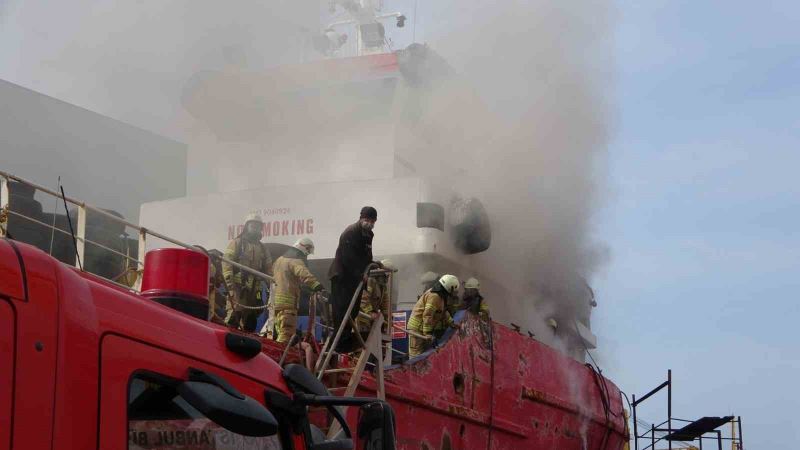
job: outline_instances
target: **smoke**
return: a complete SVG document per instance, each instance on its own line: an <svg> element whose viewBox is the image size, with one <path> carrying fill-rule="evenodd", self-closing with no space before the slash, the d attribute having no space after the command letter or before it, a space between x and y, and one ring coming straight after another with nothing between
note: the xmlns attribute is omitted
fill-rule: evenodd
<svg viewBox="0 0 800 450"><path fill-rule="evenodd" d="M264 166L273 167L265 184L295 183L301 173L306 182L365 179L388 176L401 160L417 173L450 185L465 198L476 197L484 203L492 224L492 244L489 251L464 259L471 269L486 273L510 295L489 299L494 317L503 323L515 322L541 336L552 331L543 319L555 317L561 330L567 330L575 319L588 325L590 295L586 285L608 256L603 246L592 238L592 220L603 199L612 66L610 37L611 1L556 0L487 2L475 0L437 1L420 4L417 34L450 65L422 87L408 87L414 100L405 112L414 118L398 125L383 121L386 111L365 100L372 92L324 91L317 97L286 98L284 86L296 82L298 89L325 78L325 73L302 73L307 83L285 74L260 75L265 69L320 57L311 48L312 39L321 29L320 14L328 5L288 0L229 4L191 1L115 3L114 9L94 0L56 4L10 2L2 10L3 39L9 47L0 61L0 76L59 98L189 143L188 192L192 194L253 187L250 181L264 176ZM214 80L204 73L246 73L222 80L224 87L208 94ZM371 149L397 146L397 155L381 155ZM392 6L410 13L410 5L394 1ZM407 26L396 42L409 39ZM211 130L208 121L220 125Z"/></svg>
<svg viewBox="0 0 800 450"><path fill-rule="evenodd" d="M493 229L492 249L472 259L472 265L492 269L494 278L515 294L509 303L491 302L493 314L502 319L541 329L532 317L555 317L561 329L573 328L573 319L587 324L591 293L586 284L607 257L607 250L591 236L592 217L602 204L604 172L609 125L609 99L612 64L610 56L610 5L606 2L553 1L549 2L495 2L459 1L457 24L440 33L426 32L431 44L454 68L460 82L443 82L431 88L424 114L415 128L417 137L428 143L418 155L406 156L412 160L424 159L430 176L445 177L458 186L458 190L481 199L487 207Z"/></svg>

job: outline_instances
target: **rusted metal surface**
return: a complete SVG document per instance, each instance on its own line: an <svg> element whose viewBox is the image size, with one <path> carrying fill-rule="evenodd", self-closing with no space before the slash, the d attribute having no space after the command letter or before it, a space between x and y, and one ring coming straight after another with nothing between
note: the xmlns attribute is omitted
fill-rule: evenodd
<svg viewBox="0 0 800 450"><path fill-rule="evenodd" d="M469 314L461 323L461 327L446 343L417 360L385 369L386 396L397 414L398 449L521 449L546 450L619 450L627 440L620 391L607 379L605 385L590 368L529 337L521 335L497 323L490 325ZM365 373L356 394L360 396L376 396L376 379ZM340 386L349 382L349 376L340 374L337 381ZM608 415L604 409L602 397L608 389ZM355 423L355 411L350 411L347 419ZM265 342L265 350L275 344Z"/></svg>

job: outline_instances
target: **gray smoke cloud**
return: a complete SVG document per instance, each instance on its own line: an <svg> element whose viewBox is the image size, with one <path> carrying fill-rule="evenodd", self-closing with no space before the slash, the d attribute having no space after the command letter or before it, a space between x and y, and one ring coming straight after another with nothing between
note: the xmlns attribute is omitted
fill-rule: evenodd
<svg viewBox="0 0 800 450"><path fill-rule="evenodd" d="M244 159L263 157L290 173L302 172L311 180L373 177L353 170L360 161L383 167L368 148L401 142L398 155L418 172L447 182L466 197L476 196L485 204L493 226L492 248L467 260L471 267L483 267L513 295L506 299L490 298L494 315L502 322L517 322L539 335L549 331L541 321L526 318L557 317L560 327L568 327L574 318L588 324L589 294L585 284L608 257L606 249L592 238L592 220L603 200L613 62L610 43L611 7L608 1L545 0L534 2L430 1L421 6L419 35L451 66L453 72L433 82L419 99L418 116L412 126L387 127L373 118L383 111L370 105L363 96L333 92L311 105L285 99L275 87L287 79L263 78L257 93L239 91L235 82L214 93L236 107L227 111L209 98L195 109L228 121L227 134L211 132L185 109L196 96L186 97L187 90L202 72L241 69L257 74L264 69L320 57L310 49L310 37L321 30L320 14L327 6L312 1L240 2L231 5L214 2L121 2L110 8L95 0L61 4L9 2L0 10L6 45L0 77L189 143L189 193L217 190L223 179L256 176L227 165L232 153ZM411 6L394 1L408 12Z"/></svg>
<svg viewBox="0 0 800 450"><path fill-rule="evenodd" d="M562 328L575 319L588 323L589 290L585 284L609 255L604 246L592 238L592 218L603 202L606 153L610 124L609 100L612 72L610 33L610 5L606 2L497 2L459 1L458 25L438 33L426 32L432 46L454 67L461 82L444 84L435 89L419 129L434 140L439 152L424 152L433 176L441 172L453 178L463 193L483 199L493 224L492 249L472 260L487 269L520 296L492 306L501 318L541 330L541 324L520 317L533 317L532 307L543 317L555 316Z"/></svg>

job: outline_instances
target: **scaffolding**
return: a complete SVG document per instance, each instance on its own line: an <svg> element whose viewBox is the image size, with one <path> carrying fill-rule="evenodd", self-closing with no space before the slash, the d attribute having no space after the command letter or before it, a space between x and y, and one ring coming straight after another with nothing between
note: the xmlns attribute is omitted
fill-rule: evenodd
<svg viewBox="0 0 800 450"><path fill-rule="evenodd" d="M705 416L695 420L690 420L673 417L672 402L672 392L673 386L672 371L668 369L667 380L639 398L633 395L631 405L632 409L634 450L640 450L640 440L644 440L646 444L641 450L658 450L656 444L667 442L667 450L679 450L693 447L694 441L698 442L697 450L702 450L704 441L716 441L718 450L723 450L723 442L730 443L731 450L744 450L742 436L742 423L741 416ZM652 424L640 434L637 407L663 389L667 389L667 419L658 424ZM731 424L731 435L724 438L722 431L717 429L726 424ZM691 443L692 447L672 447L675 442L686 443ZM683 426L673 427L674 422Z"/></svg>

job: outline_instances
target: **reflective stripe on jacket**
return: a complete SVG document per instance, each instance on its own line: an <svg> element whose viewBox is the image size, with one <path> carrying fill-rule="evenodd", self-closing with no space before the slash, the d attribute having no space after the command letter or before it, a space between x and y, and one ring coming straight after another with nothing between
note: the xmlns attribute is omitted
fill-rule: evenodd
<svg viewBox="0 0 800 450"><path fill-rule="evenodd" d="M433 334L434 330L446 328L452 324L452 319L450 315L446 310L445 300L437 293L431 290L427 290L417 301L413 309L407 325L408 329L428 336Z"/></svg>
<svg viewBox="0 0 800 450"><path fill-rule="evenodd" d="M362 292L360 303L360 311L368 315L374 312L380 311L383 315L384 323L388 323L390 306L389 301L389 295L385 280L382 282L371 276L368 280L367 287ZM360 331L365 332L371 328L372 322L371 320L359 315L357 319L357 323Z"/></svg>
<svg viewBox="0 0 800 450"><path fill-rule="evenodd" d="M300 256L298 251L293 254L291 250L276 260L273 266L275 285L274 301L276 310L289 309L297 309L300 296L300 291L301 283L313 291L320 287L320 283L307 267L304 261Z"/></svg>
<svg viewBox="0 0 800 450"><path fill-rule="evenodd" d="M270 252L267 250L266 245L260 242L251 242L240 236L230 242L224 253L225 258L266 274L271 274L273 261ZM232 289L234 284L245 289L251 289L256 286L255 279L256 277L248 273L243 273L232 265L222 261L222 270L225 281Z"/></svg>

